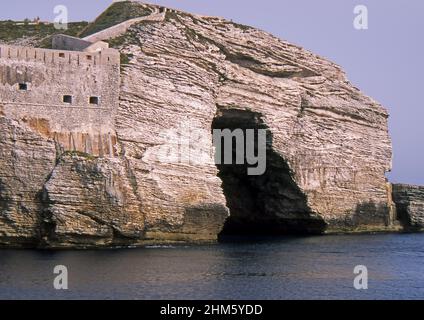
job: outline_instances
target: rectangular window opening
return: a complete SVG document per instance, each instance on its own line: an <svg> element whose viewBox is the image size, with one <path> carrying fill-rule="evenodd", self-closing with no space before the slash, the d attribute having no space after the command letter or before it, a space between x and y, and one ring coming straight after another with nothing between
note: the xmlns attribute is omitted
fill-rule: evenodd
<svg viewBox="0 0 424 320"><path fill-rule="evenodd" d="M19 90L23 90L24 91L28 90L28 85L25 83L19 83Z"/></svg>
<svg viewBox="0 0 424 320"><path fill-rule="evenodd" d="M99 103L99 97L95 96L91 96L89 99L89 103L91 104L98 105Z"/></svg>
<svg viewBox="0 0 424 320"><path fill-rule="evenodd" d="M63 102L65 103L72 104L72 96L70 95L64 95L63 98Z"/></svg>
<svg viewBox="0 0 424 320"><path fill-rule="evenodd" d="M87 60L92 60L92 56L91 55L87 55Z"/></svg>
<svg viewBox="0 0 424 320"><path fill-rule="evenodd" d="M65 54L63 53L59 53L59 57L61 58L65 58Z"/></svg>

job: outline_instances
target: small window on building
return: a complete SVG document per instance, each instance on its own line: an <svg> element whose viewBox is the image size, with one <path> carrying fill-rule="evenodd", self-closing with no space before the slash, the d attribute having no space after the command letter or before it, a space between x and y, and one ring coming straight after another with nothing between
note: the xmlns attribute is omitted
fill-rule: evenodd
<svg viewBox="0 0 424 320"><path fill-rule="evenodd" d="M89 99L89 103L91 104L98 105L99 103L99 97L95 96L91 96Z"/></svg>
<svg viewBox="0 0 424 320"><path fill-rule="evenodd" d="M27 83L19 83L19 90L23 90L24 91L28 90L28 86Z"/></svg>
<svg viewBox="0 0 424 320"><path fill-rule="evenodd" d="M91 55L87 55L87 60L92 60L92 56Z"/></svg>
<svg viewBox="0 0 424 320"><path fill-rule="evenodd" d="M72 104L72 96L70 95L64 95L63 98L63 102L66 103Z"/></svg>
<svg viewBox="0 0 424 320"><path fill-rule="evenodd" d="M61 58L65 58L65 54L63 53L59 53L59 57Z"/></svg>

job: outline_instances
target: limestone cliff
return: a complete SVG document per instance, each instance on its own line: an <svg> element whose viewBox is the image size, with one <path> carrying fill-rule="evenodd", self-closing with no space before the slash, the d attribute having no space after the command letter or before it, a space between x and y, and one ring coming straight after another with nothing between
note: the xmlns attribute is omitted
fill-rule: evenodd
<svg viewBox="0 0 424 320"><path fill-rule="evenodd" d="M142 6L143 17L102 32L96 33L95 40L105 40L121 52L121 78L119 88L119 101L111 114L113 151L106 154L63 148L63 142L43 133L41 125L31 125L22 113L12 118L0 98L0 242L9 245L78 246L127 245L169 241L215 241L219 234L246 233L282 234L397 230L389 185L384 174L391 169L392 150L387 125L388 114L382 106L351 85L340 67L323 58L262 31L218 18L199 16L133 2L130 6ZM216 166L204 156L213 154L211 130L215 128L263 128L267 130L267 171L263 176L247 177L243 166ZM164 150L177 151L172 161L163 155Z"/></svg>
<svg viewBox="0 0 424 320"><path fill-rule="evenodd" d="M393 184L393 198L396 204L397 211L397 215L405 230L411 232L424 231L424 187L420 186L407 185L401 184Z"/></svg>

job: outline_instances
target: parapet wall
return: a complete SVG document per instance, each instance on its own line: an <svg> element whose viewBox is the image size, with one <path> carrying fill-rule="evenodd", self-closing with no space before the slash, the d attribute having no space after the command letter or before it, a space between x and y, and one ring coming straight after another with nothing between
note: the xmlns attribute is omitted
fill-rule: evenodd
<svg viewBox="0 0 424 320"><path fill-rule="evenodd" d="M119 66L120 62L120 56L117 50L105 48L100 51L96 52L73 51L65 50L56 50L36 48L0 45L0 59L7 59L23 61L43 62L48 65L66 64L83 65L99 65L110 66L114 65Z"/></svg>
<svg viewBox="0 0 424 320"><path fill-rule="evenodd" d="M84 40L93 42L100 41L117 37L125 33L128 29L128 28L137 23L144 21L155 22L159 22L165 20L165 11L159 13L154 13L148 16L141 17L128 20L93 34L86 37L82 40Z"/></svg>

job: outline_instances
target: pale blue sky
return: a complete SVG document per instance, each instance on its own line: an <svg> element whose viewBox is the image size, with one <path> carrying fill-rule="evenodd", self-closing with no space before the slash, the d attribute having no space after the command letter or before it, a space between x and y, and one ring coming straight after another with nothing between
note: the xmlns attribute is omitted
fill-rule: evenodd
<svg viewBox="0 0 424 320"><path fill-rule="evenodd" d="M201 0L151 0L150 3L159 4L195 13L220 16L263 29L293 43L300 45L341 65L347 73L350 80L366 94L371 96L383 104L390 111L390 130L394 147L394 164L393 171L389 176L391 181L409 183L424 184L424 170L420 167L424 162L424 151L422 145L424 137L424 117L423 100L420 94L424 92L424 1L420 0L293 0ZM71 21L93 20L112 0L15 0L1 2L0 19L21 19L39 16L45 20L52 20L54 16L53 9L55 5L62 4L68 6ZM359 31L353 28L353 8L359 4L365 4L369 10L369 30Z"/></svg>

